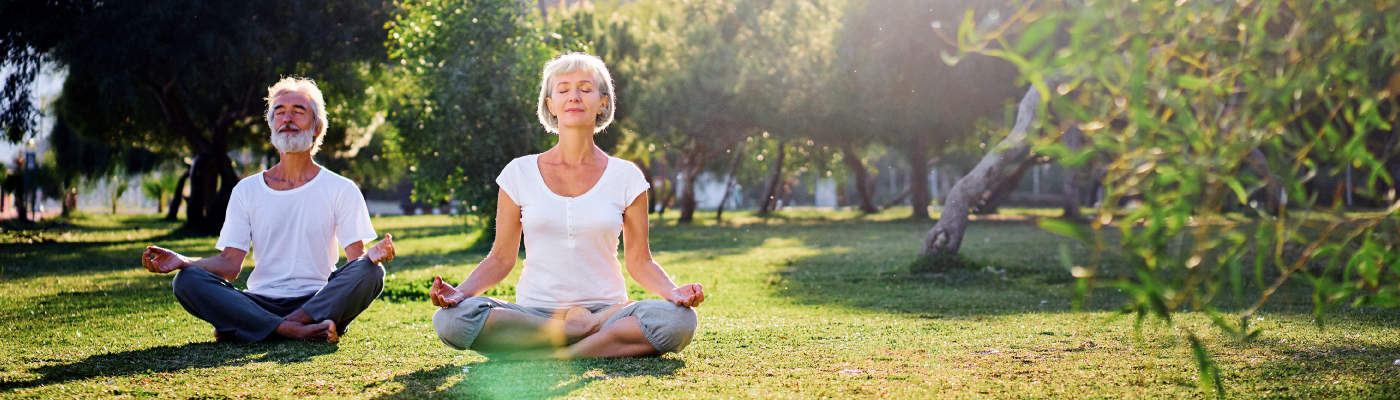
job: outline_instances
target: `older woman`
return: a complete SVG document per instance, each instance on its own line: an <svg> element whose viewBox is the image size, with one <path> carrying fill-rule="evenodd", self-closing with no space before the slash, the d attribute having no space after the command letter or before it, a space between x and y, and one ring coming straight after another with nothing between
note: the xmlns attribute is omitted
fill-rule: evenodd
<svg viewBox="0 0 1400 400"><path fill-rule="evenodd" d="M496 237L490 253L462 283L452 287L436 276L429 296L440 308L432 317L438 337L448 346L485 352L546 351L553 357L568 358L645 356L678 351L690 343L698 320L693 308L705 299L700 283L677 286L653 259L648 244L648 183L635 164L608 155L594 144L594 137L612 122L615 109L614 87L606 66L595 56L572 52L549 61L544 68L538 104L538 116L545 129L560 136L557 145L542 153L518 158L509 163L496 180L499 186ZM514 265L523 233L527 255L516 291L516 304L479 295L505 278ZM629 301L617 254L619 231L623 237L626 271L636 282L664 300Z"/></svg>

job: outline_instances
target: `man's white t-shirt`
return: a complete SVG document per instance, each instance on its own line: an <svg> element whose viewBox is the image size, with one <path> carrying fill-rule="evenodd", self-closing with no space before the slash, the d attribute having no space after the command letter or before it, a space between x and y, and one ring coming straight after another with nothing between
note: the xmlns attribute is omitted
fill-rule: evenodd
<svg viewBox="0 0 1400 400"><path fill-rule="evenodd" d="M365 201L357 186L351 181L322 167L314 178L302 186L288 190L275 190L267 185L261 172L243 179L235 186L230 199L225 220L216 246L221 252L226 246L247 251L256 246L252 253L255 266L247 281L249 293L278 298L297 297L313 294L325 285L338 260L342 245L377 237L369 218Z"/></svg>
<svg viewBox="0 0 1400 400"><path fill-rule="evenodd" d="M597 183L585 193L576 197L563 197L551 191L545 183L539 169L536 154L517 158L508 164L496 180L501 189L520 206L526 258L516 291L516 302L522 306L558 309L576 305L616 304L627 300L626 286L617 254L625 207L651 187L642 173L632 162L612 157Z"/></svg>

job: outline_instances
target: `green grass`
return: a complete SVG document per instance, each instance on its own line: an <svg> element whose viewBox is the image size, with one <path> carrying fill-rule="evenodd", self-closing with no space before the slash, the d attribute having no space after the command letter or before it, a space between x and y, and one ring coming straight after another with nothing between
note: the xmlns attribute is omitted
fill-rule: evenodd
<svg viewBox="0 0 1400 400"><path fill-rule="evenodd" d="M1185 341L1185 328L1200 334L1218 361L1230 395L1244 398L1277 397L1400 398L1400 335L1396 310L1344 308L1332 311L1324 328L1312 324L1310 294L1296 286L1274 298L1255 324L1266 329L1257 341L1242 344L1220 335L1202 314L1180 313L1177 329L1150 322L1135 330L1132 319L1112 312L1120 300L1105 288L1096 291L1086 311L1070 312L1071 280L1057 260L1062 243L1078 255L1086 250L1034 226L1034 219L1055 213L1011 209L1006 216L972 223L962 250L974 267L939 273L917 273L907 270L930 223L906 221L907 208L864 217L852 212L788 211L765 221L739 211L719 225L702 212L698 226L675 226L673 213L652 223L652 250L678 282L703 282L708 292L695 342L681 353L657 358L568 362L502 362L445 347L433 335L425 282L437 274L459 282L485 254L469 247L476 234L465 230L460 219L438 215L376 218L377 231L395 235L400 257L389 265L385 295L358 318L339 345L286 342L234 345L212 343L212 328L182 311L168 288L171 276L146 273L137 260L143 245L157 243L191 255L212 255L214 238L178 236L175 225L150 216L84 217L40 231L5 230L0 239L0 398L102 397L252 397L419 398L431 396L474 398L590 397L609 398L963 398L1200 398L1194 362ZM509 299L519 269L494 293ZM633 298L653 298L628 280Z"/></svg>

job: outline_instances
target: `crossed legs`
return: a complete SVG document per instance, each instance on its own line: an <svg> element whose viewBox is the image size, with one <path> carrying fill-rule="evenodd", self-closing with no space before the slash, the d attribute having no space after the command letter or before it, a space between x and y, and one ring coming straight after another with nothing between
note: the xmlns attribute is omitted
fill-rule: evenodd
<svg viewBox="0 0 1400 400"><path fill-rule="evenodd" d="M274 335L287 338L335 343L345 331L347 325L382 292L384 269L375 261L386 261L393 256L392 244L387 238L366 252L366 256L351 261L333 271L325 286L315 294L296 298L269 298L239 291L228 282L203 269L187 268L175 276L173 287L176 297L188 312L214 325L216 341L259 341Z"/></svg>
<svg viewBox="0 0 1400 400"><path fill-rule="evenodd" d="M695 327L694 310L657 300L617 304L594 312L582 307L574 307L552 315L490 298L471 298L455 307L440 310L434 316L435 329L445 344L458 349L470 349L508 358L539 358L548 357L565 359L580 358L648 356L678 350L688 344Z"/></svg>

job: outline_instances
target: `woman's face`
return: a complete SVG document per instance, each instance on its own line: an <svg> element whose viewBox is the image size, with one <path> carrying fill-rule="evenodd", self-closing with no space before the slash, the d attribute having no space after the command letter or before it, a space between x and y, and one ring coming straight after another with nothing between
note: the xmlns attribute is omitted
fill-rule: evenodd
<svg viewBox="0 0 1400 400"><path fill-rule="evenodd" d="M602 108L606 103L607 98L601 94L592 74L585 70L579 70L554 76L550 95L546 100L548 110L557 118L560 129L569 128L585 128L591 132L595 125L596 118L603 113Z"/></svg>

